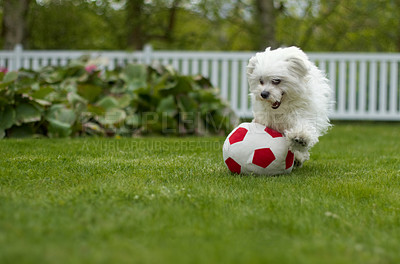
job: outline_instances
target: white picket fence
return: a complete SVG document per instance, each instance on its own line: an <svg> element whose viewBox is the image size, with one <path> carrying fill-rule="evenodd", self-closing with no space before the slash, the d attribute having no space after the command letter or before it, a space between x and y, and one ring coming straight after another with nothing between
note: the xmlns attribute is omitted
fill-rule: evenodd
<svg viewBox="0 0 400 264"><path fill-rule="evenodd" d="M131 63L160 63L164 65L170 64L181 73L190 75L201 74L209 78L214 86L219 87L223 98L229 101L233 109L239 116L248 118L252 116L248 91L248 85L245 70L248 60L256 52L205 52L183 51L155 51L150 46L146 46L143 51L132 52L110 51L35 51L23 50L21 46L17 46L13 51L0 51L0 66L9 70L17 70L21 68L37 69L49 65L65 65L72 59L78 58L83 55L89 55L93 58L100 57L107 60L106 68L111 69ZM400 54L376 53L308 53L309 58L321 69L325 71L331 83L336 104L330 118L338 120L385 120L400 121Z"/></svg>

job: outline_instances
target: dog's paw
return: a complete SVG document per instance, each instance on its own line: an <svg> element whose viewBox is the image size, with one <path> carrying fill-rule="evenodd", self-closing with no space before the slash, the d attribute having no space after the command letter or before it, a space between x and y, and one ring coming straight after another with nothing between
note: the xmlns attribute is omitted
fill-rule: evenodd
<svg viewBox="0 0 400 264"><path fill-rule="evenodd" d="M301 168L303 166L303 162L297 159L295 159L294 164L294 168Z"/></svg>
<svg viewBox="0 0 400 264"><path fill-rule="evenodd" d="M310 155L308 151L302 152L297 151L294 153L295 157L294 164L294 168L301 168L303 165L303 163L310 159Z"/></svg>
<svg viewBox="0 0 400 264"><path fill-rule="evenodd" d="M296 128L285 131L285 135L289 145L289 149L293 151L300 151L300 152L309 150L318 140L318 136L310 132L311 131L313 130L309 129L302 129L302 127L298 128Z"/></svg>
<svg viewBox="0 0 400 264"><path fill-rule="evenodd" d="M308 144L307 140L304 138L300 137L296 137L292 139L292 142L293 144L298 146L299 147L306 147Z"/></svg>
<svg viewBox="0 0 400 264"><path fill-rule="evenodd" d="M297 134L293 134L290 136L288 136L289 149L293 151L303 151L309 148L309 143L310 142L308 138Z"/></svg>

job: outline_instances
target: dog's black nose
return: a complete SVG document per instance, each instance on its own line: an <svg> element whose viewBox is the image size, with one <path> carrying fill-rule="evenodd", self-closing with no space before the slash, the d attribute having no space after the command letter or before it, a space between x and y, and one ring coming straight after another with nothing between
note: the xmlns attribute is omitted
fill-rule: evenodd
<svg viewBox="0 0 400 264"><path fill-rule="evenodd" d="M265 99L267 99L269 97L270 93L267 91L262 91L261 93L261 97Z"/></svg>

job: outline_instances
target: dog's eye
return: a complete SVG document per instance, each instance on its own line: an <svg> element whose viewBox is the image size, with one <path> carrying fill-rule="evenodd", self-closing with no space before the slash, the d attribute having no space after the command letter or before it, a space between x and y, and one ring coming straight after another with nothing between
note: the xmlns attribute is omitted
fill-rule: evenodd
<svg viewBox="0 0 400 264"><path fill-rule="evenodd" d="M273 85L277 85L281 83L281 80L279 79L272 79L272 81L271 81Z"/></svg>
<svg viewBox="0 0 400 264"><path fill-rule="evenodd" d="M264 85L264 82L261 78L259 81L261 85Z"/></svg>

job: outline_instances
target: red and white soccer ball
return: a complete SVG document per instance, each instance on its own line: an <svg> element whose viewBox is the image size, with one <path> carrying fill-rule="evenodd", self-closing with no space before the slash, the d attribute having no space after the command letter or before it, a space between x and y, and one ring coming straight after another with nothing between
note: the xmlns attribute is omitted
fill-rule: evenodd
<svg viewBox="0 0 400 264"><path fill-rule="evenodd" d="M292 172L294 161L294 155L288 148L288 144L284 137L281 133L257 123L242 123L229 134L224 143L223 148L223 158L226 165L231 172L241 174L248 174L271 175L286 174Z"/></svg>

